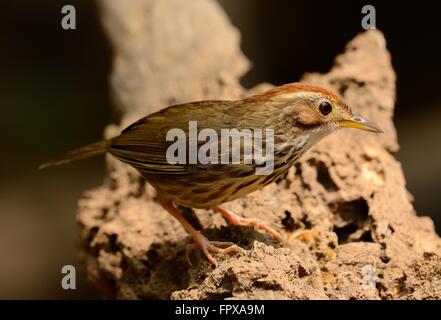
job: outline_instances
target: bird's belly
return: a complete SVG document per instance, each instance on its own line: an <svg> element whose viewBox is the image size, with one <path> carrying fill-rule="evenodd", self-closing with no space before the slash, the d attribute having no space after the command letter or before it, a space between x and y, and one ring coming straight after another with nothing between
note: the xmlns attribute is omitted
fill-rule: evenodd
<svg viewBox="0 0 441 320"><path fill-rule="evenodd" d="M154 181L152 184L157 190L161 194L176 203L187 207L200 208L209 208L217 206L223 203L231 201L246 195L262 188L261 184L259 183L260 177L257 176L253 179L248 179L245 181L239 178L226 181L221 181L211 184L195 183L189 184L188 181L183 181L180 179L174 179L166 184L156 184Z"/></svg>
<svg viewBox="0 0 441 320"><path fill-rule="evenodd" d="M278 179L287 170L278 170L269 175L252 175L245 177L231 177L219 179L214 178L210 183L208 177L206 182L199 180L195 177L184 176L176 177L165 177L151 176L146 178L155 188L161 195L177 204L188 207L199 208L211 208L247 195L262 188Z"/></svg>

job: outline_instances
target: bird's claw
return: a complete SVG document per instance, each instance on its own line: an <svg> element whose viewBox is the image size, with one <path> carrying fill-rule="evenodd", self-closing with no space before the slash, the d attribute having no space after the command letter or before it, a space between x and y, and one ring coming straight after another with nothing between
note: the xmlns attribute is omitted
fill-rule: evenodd
<svg viewBox="0 0 441 320"><path fill-rule="evenodd" d="M274 229L267 223L259 219L255 218L244 218L239 216L233 212L229 210L222 207L217 207L213 209L218 212L226 219L229 224L234 225L245 226L249 226L264 230L272 236L277 240L281 242L284 240L281 234Z"/></svg>
<svg viewBox="0 0 441 320"><path fill-rule="evenodd" d="M187 245L185 253L186 258L189 264L192 265L189 254L195 249L199 247L210 262L216 266L217 266L217 261L210 253L228 254L234 252L243 252L244 250L233 242L211 241L209 240L199 232L197 238L195 238L195 242Z"/></svg>

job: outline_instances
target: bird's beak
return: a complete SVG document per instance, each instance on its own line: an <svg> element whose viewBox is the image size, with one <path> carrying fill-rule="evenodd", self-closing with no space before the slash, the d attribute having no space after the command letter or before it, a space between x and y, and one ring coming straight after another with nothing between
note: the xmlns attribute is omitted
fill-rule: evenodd
<svg viewBox="0 0 441 320"><path fill-rule="evenodd" d="M379 126L372 122L358 115L353 115L351 118L340 121L341 127L348 128L354 128L372 132L377 133L383 133L383 132L379 127Z"/></svg>

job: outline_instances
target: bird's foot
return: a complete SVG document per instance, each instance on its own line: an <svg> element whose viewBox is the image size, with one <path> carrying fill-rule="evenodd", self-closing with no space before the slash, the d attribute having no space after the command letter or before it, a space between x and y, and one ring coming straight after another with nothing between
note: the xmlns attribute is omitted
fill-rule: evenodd
<svg viewBox="0 0 441 320"><path fill-rule="evenodd" d="M243 251L243 249L231 242L210 241L192 226L182 215L176 208L171 201L165 198L160 196L160 200L162 205L169 213L175 217L188 232L191 235L195 242L186 246L186 258L191 266L191 262L189 258L189 255L191 251L198 247L201 248L208 260L216 266L217 266L217 262L214 258L210 253L210 252L223 254L227 254L233 252L239 251Z"/></svg>
<svg viewBox="0 0 441 320"><path fill-rule="evenodd" d="M196 242L187 245L185 254L188 262L192 266L189 255L195 249L199 247L210 262L217 266L217 261L210 253L228 254L234 252L239 252L237 251L243 252L243 249L232 242L212 241L209 240L199 232L195 232L192 236Z"/></svg>
<svg viewBox="0 0 441 320"><path fill-rule="evenodd" d="M239 216L233 212L220 206L214 208L215 211L221 214L228 223L232 225L249 226L264 230L274 237L277 241L283 241L281 234L268 225L268 223L256 218L244 218Z"/></svg>

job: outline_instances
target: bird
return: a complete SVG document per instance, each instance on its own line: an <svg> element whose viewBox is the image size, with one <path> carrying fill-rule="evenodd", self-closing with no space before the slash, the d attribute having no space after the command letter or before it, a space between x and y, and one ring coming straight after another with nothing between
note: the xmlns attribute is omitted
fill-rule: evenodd
<svg viewBox="0 0 441 320"><path fill-rule="evenodd" d="M234 243L225 241L211 241L189 223L179 211L179 206L194 208L212 209L221 215L229 224L255 227L267 232L277 240L283 241L282 235L264 221L253 218L244 218L225 208L223 204L261 189L285 175L291 166L308 150L319 141L340 128L354 128L376 133L382 132L378 125L358 115L354 114L342 98L327 89L307 83L296 82L275 87L263 93L254 95L237 100L211 100L192 102L170 106L142 118L127 127L116 137L103 140L69 152L54 160L41 164L40 169L108 153L117 159L133 167L156 189L159 201L163 208L171 214L193 238L194 242L187 245L185 253L188 260L191 251L199 247L208 260L216 266L217 261L212 254L228 254L244 250ZM272 160L272 169L264 174L258 174L258 169L262 167L262 162L248 161L254 150L245 147L244 139L238 143L222 144L222 135L227 130L237 130L237 132L251 132L253 137L256 130L261 130L259 137L260 149L272 151L265 160ZM171 132L184 134L185 138L180 157L176 158L176 149L170 153L170 148L178 140L169 138ZM191 137L191 123L196 123L200 134L209 132L210 139L199 141L200 136ZM204 145L211 161L191 161ZM234 162L230 156L234 148L241 151ZM221 139L214 139L213 134L217 134Z"/></svg>

